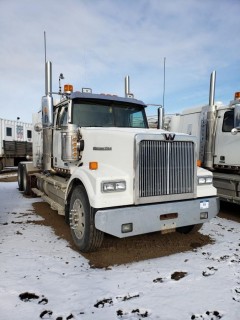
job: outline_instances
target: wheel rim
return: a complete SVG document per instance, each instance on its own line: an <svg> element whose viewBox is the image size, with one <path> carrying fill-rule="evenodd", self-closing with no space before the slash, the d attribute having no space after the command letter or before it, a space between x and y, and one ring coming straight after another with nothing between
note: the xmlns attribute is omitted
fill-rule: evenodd
<svg viewBox="0 0 240 320"><path fill-rule="evenodd" d="M73 207L71 211L72 219L72 228L75 234L78 239L82 239L84 235L85 227L85 215L84 208L82 202L78 199L76 199L73 205Z"/></svg>

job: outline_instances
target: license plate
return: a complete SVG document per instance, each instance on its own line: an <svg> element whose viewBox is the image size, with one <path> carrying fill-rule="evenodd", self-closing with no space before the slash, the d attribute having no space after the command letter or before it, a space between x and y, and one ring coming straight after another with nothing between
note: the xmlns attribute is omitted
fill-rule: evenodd
<svg viewBox="0 0 240 320"><path fill-rule="evenodd" d="M200 201L200 209L208 209L209 207L209 201L207 200L203 200L205 201Z"/></svg>

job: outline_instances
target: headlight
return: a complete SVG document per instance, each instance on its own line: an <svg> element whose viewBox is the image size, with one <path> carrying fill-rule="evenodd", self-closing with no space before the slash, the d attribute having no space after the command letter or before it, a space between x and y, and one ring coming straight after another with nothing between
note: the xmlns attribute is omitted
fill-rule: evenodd
<svg viewBox="0 0 240 320"><path fill-rule="evenodd" d="M104 192L116 192L125 191L126 189L126 181L106 181L101 183L101 191Z"/></svg>
<svg viewBox="0 0 240 320"><path fill-rule="evenodd" d="M207 176L205 177L198 177L198 183L199 185L208 184L212 184L213 182L213 178L211 176Z"/></svg>

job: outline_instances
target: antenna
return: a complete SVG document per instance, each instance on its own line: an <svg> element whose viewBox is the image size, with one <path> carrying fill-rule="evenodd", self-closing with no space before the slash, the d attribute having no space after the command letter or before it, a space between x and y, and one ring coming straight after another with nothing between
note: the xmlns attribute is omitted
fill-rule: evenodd
<svg viewBox="0 0 240 320"><path fill-rule="evenodd" d="M163 104L162 105L164 109L165 92L165 69L166 57L164 57L164 72L163 87Z"/></svg>
<svg viewBox="0 0 240 320"><path fill-rule="evenodd" d="M45 59L45 66L46 64L46 33L44 30L44 45Z"/></svg>

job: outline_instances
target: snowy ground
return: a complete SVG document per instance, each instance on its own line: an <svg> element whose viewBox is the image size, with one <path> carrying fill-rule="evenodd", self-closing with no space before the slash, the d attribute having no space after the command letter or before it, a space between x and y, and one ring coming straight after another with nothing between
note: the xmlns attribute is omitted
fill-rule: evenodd
<svg viewBox="0 0 240 320"><path fill-rule="evenodd" d="M97 319L101 320L128 319L154 319L169 320L210 319L239 320L240 314L240 228L238 223L219 218L215 218L201 229L202 234L210 234L216 243L189 252L176 254L171 256L124 265L114 266L108 269L92 269L85 258L70 248L65 240L57 238L51 228L29 223L29 221L41 219L31 212L34 199L24 198L18 190L16 182L6 183L0 181L0 273L1 277L0 286L0 320L10 319L15 320L52 319L56 320L71 319Z"/></svg>

